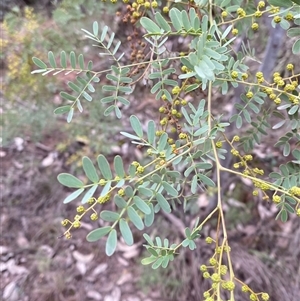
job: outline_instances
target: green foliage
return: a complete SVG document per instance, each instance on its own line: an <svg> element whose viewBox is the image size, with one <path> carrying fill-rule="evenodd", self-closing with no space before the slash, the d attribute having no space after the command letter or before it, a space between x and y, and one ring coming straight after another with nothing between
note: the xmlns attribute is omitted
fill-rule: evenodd
<svg viewBox="0 0 300 301"><path fill-rule="evenodd" d="M60 55L60 67L57 67L56 60L53 53L49 50L48 55L48 65L43 61L33 56L33 62L39 69L33 71L33 73L41 73L44 75L51 73L56 76L62 72L66 75L72 73L80 74L82 73L85 75L76 77L76 82L69 82L67 86L76 94L74 95L64 92L60 93L61 97L73 103L71 105L59 107L53 113L60 114L68 113L67 121L71 122L74 113L74 109L77 108L79 112L84 111L80 100L84 99L88 101L94 100L90 93L95 92L94 84L100 81L99 77L104 71L96 72L92 71L94 62L90 61L85 65L83 54L79 54L77 59L75 52L71 51L69 55L69 60L67 58L66 52L62 51ZM115 62L116 66L111 64L111 69L105 71L113 71L105 76L112 84L102 86L103 93L112 92L113 95L102 98L101 101L103 104L112 103L104 112L104 116L108 116L114 110L117 117L121 119L122 115L117 103L119 102L125 105L129 105L129 101L118 94L123 93L131 93L133 89L127 85L133 82L131 78L126 76L131 68L121 68L120 61L125 53L115 56L121 44L120 40L114 43L115 32L109 33L109 29L105 25L99 39L98 35L99 31L99 26L97 22L93 23L93 33L86 30L82 29L86 34L86 37L98 43L97 47L107 51L99 54L103 56L109 55Z"/></svg>
<svg viewBox="0 0 300 301"><path fill-rule="evenodd" d="M110 63L107 69L99 71L94 70L92 61L86 64L83 54L61 52L58 61L52 51L48 52L48 61L34 57L33 62L38 68L31 73L52 74L77 74L76 80L68 82L68 86L73 92L60 92L66 104L55 109L55 114L67 114L67 121L71 122L75 110L83 112L82 101L91 102L97 85L108 95L100 99L103 104L110 104L103 113L106 117L114 111L117 118L123 118L118 104L130 106L127 96L133 92L133 85L144 79L151 81L150 92L161 105L156 120L148 120L145 124L135 115L130 116L129 120L132 131L121 131L122 135L145 152L146 162L131 162L126 170L123 157L115 156L113 160L101 153L97 158L97 165L85 155L82 160L82 166L86 181L66 173L58 175L58 181L64 186L76 189L63 201L67 203L76 200L80 195L82 204L78 208L74 221L64 220L63 225L68 227L64 235L70 239L72 229L80 227L83 216L89 214L91 220L102 219L101 227L90 232L87 236L87 241L96 241L107 235L105 251L109 257L115 252L118 240L121 236L128 245L134 244L134 228L141 231L154 224L159 213L170 214L180 205L185 209L187 204L196 200L200 192L208 194L211 189L217 193L217 202L211 212L200 222L199 217L192 228L185 227L184 238L179 242L173 243L158 236L150 237L147 233L143 234L149 256L142 260L142 264L151 265L153 269L166 268L175 258L182 248L195 249L203 226L217 214L217 235L214 239L207 237L206 242L215 244L215 253L212 258L213 265L202 269L203 276L213 281L211 292L213 298L220 298L220 291L229 290L233 301L235 282L242 282L235 278L229 253L230 249L223 210L222 183L221 174L226 173L247 179L253 184L253 196L261 195L263 200L271 199L278 206L280 220L286 221L289 215L296 213L300 217L300 153L297 148L300 144L300 128L299 107L300 99L299 70L291 63L286 66L288 73L285 77L279 72L274 73L272 81L268 82L261 71L254 74L249 71L249 56L252 60L255 54L250 45L251 39L258 27L259 18L264 14L272 17L272 25L279 23L289 36L298 36L298 32L288 28L293 24L297 24L299 17L296 12L299 7L297 1L270 1L271 7L261 0L256 8L242 1L216 1L196 0L194 6L187 9L187 3L173 4L171 9L152 6L153 11L148 11L146 5L132 7L130 18L135 27L141 26L149 53L139 62L134 61L137 55L131 55L131 63L126 63L123 47L113 31L94 22L91 31L82 29L88 39L93 41L95 47L100 49L100 55L108 58ZM282 151L283 158L292 155L294 159L281 165L265 177L264 171L256 166L251 153L271 131L277 133L278 139L274 146ZM230 95L232 89L240 86L242 90L239 101L231 97L229 102L235 109L228 118L223 116L222 105L216 104L219 91L224 95ZM185 45L171 54L167 40L184 39ZM240 52L234 49L237 35L245 35L247 42ZM102 204L113 201L115 211L103 209ZM252 292L252 300L261 300L261 294ZM236 159L232 166L226 167L225 161ZM240 135L231 135L232 129L237 130ZM297 53L298 41L291 51ZM279 122L272 126L274 118L280 118ZM262 294L264 301L269 298L267 294ZM207 272L208 268L213 270L212 276ZM140 66L145 69L137 75ZM226 265L225 274L220 269ZM228 267L229 275L224 278Z"/></svg>

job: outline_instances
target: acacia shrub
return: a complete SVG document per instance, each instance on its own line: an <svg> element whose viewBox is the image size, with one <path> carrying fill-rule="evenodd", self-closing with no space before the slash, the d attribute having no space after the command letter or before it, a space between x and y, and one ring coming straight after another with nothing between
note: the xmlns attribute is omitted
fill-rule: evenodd
<svg viewBox="0 0 300 301"><path fill-rule="evenodd" d="M109 28L94 21L91 30L81 29L87 39L91 40L105 58L109 58L109 68L99 71L94 70L92 61L86 62L83 54L61 51L58 62L53 52L49 51L47 62L34 56L33 61L38 68L32 72L44 75L76 73L76 79L68 83L69 90L60 93L66 104L55 109L55 114L66 114L68 123L84 109L84 101L92 102L98 84L106 96L101 98L101 103L107 106L103 116L115 115L119 119L123 118L120 106L130 106L128 95L133 94L136 83L145 81L149 82L149 91L161 105L154 120L148 120L144 125L136 115L130 116L131 131L121 131L122 135L144 151L146 158L144 162L133 161L126 169L122 156L116 155L111 163L103 154L98 155L96 166L87 155L81 159L86 182L68 173L58 174L58 181L64 186L76 189L63 200L66 204L81 197L81 203L74 218L61 221L66 228L64 236L71 239L71 231L81 226L83 216L89 216L92 221L99 220L101 226L87 234L87 240L91 243L107 236L105 251L108 256L114 255L119 237L129 245L134 243L132 227L142 231L154 224L156 215L161 211L167 214L196 200L200 192L216 191L216 202L204 218L198 217L192 227L185 227L185 238L177 244L159 236L151 237L144 231L145 247L149 255L141 261L143 265L151 265L153 269L166 268L175 258L182 248L196 249L196 241L201 235L201 230L213 217L217 217L216 237L205 237L205 243L214 245L214 252L208 262L204 262L200 267L203 277L211 280L211 288L204 293L205 301L220 300L225 296L230 300L234 300L237 285L253 300L269 300L268 292L256 292L235 276L230 253L231 247L223 211L224 199L223 174L233 175L250 180L253 186L253 196L276 204L278 211L277 217L286 222L290 214L300 215L300 135L299 102L300 98L299 71L292 63L286 64L287 76L276 71L269 82L262 71L250 72L247 59L250 54L254 56L254 52L245 47L237 53L234 46L237 39L243 37L245 46L252 41L248 38L259 30L261 17L267 15L273 27L280 26L295 40L290 53L296 55L300 52L299 29L291 26L300 24L299 0L283 1L279 0L259 1L257 5L240 0L198 0L162 5L155 1L150 2L142 0L132 3L125 1L126 10L118 13L124 23L131 23L135 31L126 38L131 44L131 54L125 61L120 42ZM274 148L280 149L286 161L266 176L264 170L256 166L251 153L271 131L279 134ZM235 110L226 121L221 107L213 111L217 90L226 96L231 88L242 88L242 93L238 99L233 99ZM171 52L167 46L170 39L184 41L185 48ZM113 202L115 210L103 210L103 203ZM232 158L233 164L226 167L225 162ZM228 129L234 127L236 135L232 135Z"/></svg>

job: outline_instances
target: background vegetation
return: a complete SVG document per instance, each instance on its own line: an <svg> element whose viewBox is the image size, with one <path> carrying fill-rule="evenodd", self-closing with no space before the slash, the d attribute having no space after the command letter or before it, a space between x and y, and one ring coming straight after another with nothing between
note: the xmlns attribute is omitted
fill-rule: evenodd
<svg viewBox="0 0 300 301"><path fill-rule="evenodd" d="M63 232L60 222L64 216L73 216L77 203L66 207L60 205L67 193L56 184L56 174L66 171L80 176L82 156L96 157L99 153L111 155L121 154L126 162L130 162L135 158L143 158L141 151L135 148L119 135L120 129L129 131L130 127L128 120L132 109L122 108L122 112L128 119L122 124L114 118L103 118L104 107L99 100L104 96L100 89L96 91L95 102L85 105L83 115L73 121L70 127L62 117L53 117L53 109L63 104L58 92L67 88L67 81L75 79L71 73L68 77L32 76L33 64L31 58L36 57L46 61L48 50L57 53L79 49L90 59L97 61L99 70L107 65L82 37L81 28L91 28L92 21L96 20L111 27L122 41L128 40L123 35L134 30L122 22L127 10L124 5L116 6L95 1L73 1L63 0L54 3L48 11L36 6L13 7L6 15L1 25L3 30L1 59L3 64L2 127L2 148L1 153L3 169L2 175L3 201L1 205L3 210L1 246L2 273L4 281L1 288L6 300L66 300L100 300L108 296L114 296L115 300L131 300L135 297L145 301L146 296L155 300L198 300L209 284L203 278L199 284L199 264L208 260L212 251L201 238L197 246L199 250L196 255L186 250L180 254L175 263L165 270L151 270L132 267L132 263L139 263L143 253L143 239L138 232L134 232L136 244L131 248L121 245L116 258L108 259L103 255L104 242L89 245L84 241L87 233L92 229L88 220L84 220L83 225L69 242L58 238ZM249 281L255 290L272 292L274 300L295 300L300 292L297 263L300 259L298 248L300 237L299 222L291 218L286 224L273 220L277 210L271 205L253 199L251 184L246 182L246 186L235 180L228 187L226 198L225 216L230 229L229 235L233 245L236 274ZM196 203L187 204L186 211L179 211L173 220L162 214L155 225L150 232L174 240L184 228L180 221L194 221L195 213L202 210L204 215L207 205L207 200L202 193ZM270 170L287 160L278 153L270 153L269 149L279 137L268 136L253 153L256 165L265 170ZM154 117L159 107L144 86L139 85L130 99L141 120ZM282 75L287 74L286 65L290 63L298 64L297 58L290 55L292 43L285 35L280 35L282 42L275 62L271 63ZM264 60L269 29L267 24L260 29L260 34L253 33L253 41L258 59ZM231 89L227 96L216 95L216 110L220 106L231 113L230 99L235 96ZM205 236L214 235L214 225L217 221L213 220L211 225L203 229ZM253 54L249 49L249 56L254 58L250 66L254 71L258 67ZM126 52L126 59L130 59L130 53ZM207 195L214 194L213 188ZM105 209L112 209L109 204ZM120 13L114 14L117 8ZM103 290L103 282L107 288Z"/></svg>

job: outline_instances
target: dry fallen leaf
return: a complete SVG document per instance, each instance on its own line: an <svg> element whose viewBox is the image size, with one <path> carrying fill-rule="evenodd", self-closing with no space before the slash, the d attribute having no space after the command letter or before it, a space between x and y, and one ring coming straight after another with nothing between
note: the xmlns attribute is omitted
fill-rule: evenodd
<svg viewBox="0 0 300 301"><path fill-rule="evenodd" d="M2 295L4 300L7 301L19 301L20 299L18 287L16 282L13 281L8 284L7 284L5 288L4 287L3 295Z"/></svg>
<svg viewBox="0 0 300 301"><path fill-rule="evenodd" d="M76 250L74 251L73 252L73 256L76 261L81 262L86 264L90 263L93 259L94 258L94 254L93 253L87 254L83 254Z"/></svg>
<svg viewBox="0 0 300 301"><path fill-rule="evenodd" d="M76 267L82 276L83 275L86 273L87 269L86 264L82 262L77 261L76 263Z"/></svg>
<svg viewBox="0 0 300 301"><path fill-rule="evenodd" d="M120 299L121 297L121 291L119 287L114 287L114 288L111 293L110 295L105 296L104 301L118 301L122 299Z"/></svg>
<svg viewBox="0 0 300 301"><path fill-rule="evenodd" d="M127 282L132 281L133 277L134 276L130 273L123 273L119 279L118 280L116 284L120 286Z"/></svg>
<svg viewBox="0 0 300 301"><path fill-rule="evenodd" d="M107 263L104 263L100 264L92 271L91 276L95 277L107 270L108 265Z"/></svg>
<svg viewBox="0 0 300 301"><path fill-rule="evenodd" d="M95 300L102 300L102 295L98 292L94 290L90 291L90 289L87 293L86 297L87 295L87 299L88 298Z"/></svg>
<svg viewBox="0 0 300 301"><path fill-rule="evenodd" d="M12 275L28 274L29 273L28 269L22 266L19 266L15 264L15 259L11 259L4 263L5 266L6 264L6 270Z"/></svg>

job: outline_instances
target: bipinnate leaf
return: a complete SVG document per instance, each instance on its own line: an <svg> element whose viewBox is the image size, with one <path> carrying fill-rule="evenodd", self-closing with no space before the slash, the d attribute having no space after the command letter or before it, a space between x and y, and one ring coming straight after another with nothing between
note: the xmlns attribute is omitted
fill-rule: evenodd
<svg viewBox="0 0 300 301"><path fill-rule="evenodd" d="M62 106L57 108L54 110L54 114L57 115L63 114L69 112L71 108L71 106L67 105L66 106Z"/></svg>
<svg viewBox="0 0 300 301"><path fill-rule="evenodd" d="M134 198L133 199L135 204L139 210L146 214L150 214L151 212L151 210L147 203L142 199L138 196L134 196Z"/></svg>
<svg viewBox="0 0 300 301"><path fill-rule="evenodd" d="M82 159L83 168L86 175L88 179L94 183L97 183L99 181L99 177L97 173L96 169L92 162L88 157L84 156Z"/></svg>
<svg viewBox="0 0 300 301"><path fill-rule="evenodd" d="M150 236L146 233L144 233L143 236L147 242L150 246L154 246L154 244Z"/></svg>
<svg viewBox="0 0 300 301"><path fill-rule="evenodd" d="M86 193L81 201L82 205L83 204L87 203L89 199L93 197L94 194L98 187L98 185L96 184L92 186Z"/></svg>
<svg viewBox="0 0 300 301"><path fill-rule="evenodd" d="M74 108L72 107L71 107L67 117L67 121L69 124L72 120L74 112Z"/></svg>
<svg viewBox="0 0 300 301"><path fill-rule="evenodd" d="M68 86L75 92L80 93L82 91L81 88L74 83L70 81L69 83L68 81Z"/></svg>
<svg viewBox="0 0 300 301"><path fill-rule="evenodd" d="M123 199L125 198L123 198L117 194L114 197L114 201L118 208L122 209L126 207L127 205L126 201Z"/></svg>
<svg viewBox="0 0 300 301"><path fill-rule="evenodd" d="M83 54L79 54L78 59L78 61L80 69L83 69L81 70L85 69L84 64L84 59Z"/></svg>
<svg viewBox="0 0 300 301"><path fill-rule="evenodd" d="M102 42L103 42L108 31L108 27L106 24L103 28L100 39L101 41Z"/></svg>
<svg viewBox="0 0 300 301"><path fill-rule="evenodd" d="M176 8L172 8L169 13L169 16L171 20L171 22L174 27L177 31L180 31L182 28L182 20L180 11Z"/></svg>
<svg viewBox="0 0 300 301"><path fill-rule="evenodd" d="M198 180L197 175L194 175L192 179L191 186L191 191L194 195L196 193L197 189Z"/></svg>
<svg viewBox="0 0 300 301"><path fill-rule="evenodd" d="M48 54L48 60L50 64L50 65L52 68L56 68L57 67L54 55L52 51L49 51Z"/></svg>
<svg viewBox="0 0 300 301"><path fill-rule="evenodd" d="M96 36L98 36L98 30L99 28L98 23L99 22L95 21L93 23L93 34Z"/></svg>
<svg viewBox="0 0 300 301"><path fill-rule="evenodd" d="M84 186L83 182L74 176L70 174L66 173L60 173L57 178L59 182L63 185L67 187L74 188L82 188Z"/></svg>
<svg viewBox="0 0 300 301"><path fill-rule="evenodd" d="M106 242L106 249L105 251L107 256L111 256L115 252L117 245L117 233L115 229L112 229L108 236L108 238Z"/></svg>
<svg viewBox="0 0 300 301"><path fill-rule="evenodd" d="M138 137L142 138L143 136L143 131L142 126L138 118L134 115L130 116L130 121L132 129L134 130Z"/></svg>
<svg viewBox="0 0 300 301"><path fill-rule="evenodd" d="M141 262L143 266L144 265L148 265L152 263L157 260L157 257L153 256L149 256L151 257L143 258Z"/></svg>
<svg viewBox="0 0 300 301"><path fill-rule="evenodd" d="M140 139L139 137L126 132L120 132L120 134L124 136L133 140L141 141L141 137Z"/></svg>
<svg viewBox="0 0 300 301"><path fill-rule="evenodd" d="M109 163L108 162L104 155L99 155L97 159L98 165L99 168L102 174L105 179L110 180L112 179L112 174Z"/></svg>
<svg viewBox="0 0 300 301"><path fill-rule="evenodd" d="M71 101L75 101L77 98L74 96L68 93L62 91L61 93L60 91L60 95L61 97Z"/></svg>
<svg viewBox="0 0 300 301"><path fill-rule="evenodd" d="M178 196L178 191L167 182L166 181L162 181L162 184L164 188L167 192L170 195L175 197Z"/></svg>
<svg viewBox="0 0 300 301"><path fill-rule="evenodd" d="M63 68L67 68L67 61L66 52L64 51L62 51L60 57L60 63Z"/></svg>
<svg viewBox="0 0 300 301"><path fill-rule="evenodd" d="M160 139L159 139L157 148L159 152L163 151L165 149L168 139L168 135L167 133L163 133L160 137Z"/></svg>
<svg viewBox="0 0 300 301"><path fill-rule="evenodd" d="M156 196L157 201L159 205L166 213L170 213L171 212L171 208L168 202L161 193L157 193Z"/></svg>
<svg viewBox="0 0 300 301"><path fill-rule="evenodd" d="M272 6L287 7L291 7L293 4L291 0L268 0L269 4L274 5Z"/></svg>
<svg viewBox="0 0 300 301"><path fill-rule="evenodd" d="M156 24L150 19L146 17L142 17L140 20L141 25L150 33L160 33L160 29L158 25Z"/></svg>
<svg viewBox="0 0 300 301"><path fill-rule="evenodd" d="M104 221L113 222L114 222L120 218L119 214L116 212L111 211L107 210L103 210L100 214L100 218L104 220Z"/></svg>
<svg viewBox="0 0 300 301"><path fill-rule="evenodd" d="M88 242L94 242L100 239L110 232L111 230L111 226L106 226L94 230L89 233L86 238Z"/></svg>
<svg viewBox="0 0 300 301"><path fill-rule="evenodd" d="M125 173L122 157L118 155L116 157L115 155L114 162L114 168L116 173L118 177L123 178L125 177Z"/></svg>
<svg viewBox="0 0 300 301"><path fill-rule="evenodd" d="M76 199L84 190L84 188L81 188L77 190L72 193L64 199L63 203L66 204Z"/></svg>
<svg viewBox="0 0 300 301"><path fill-rule="evenodd" d="M161 14L162 13L157 12L155 15L155 19L159 26L167 32L171 31L171 28L169 24L168 23Z"/></svg>
<svg viewBox="0 0 300 301"><path fill-rule="evenodd" d="M152 268L153 269L157 269L162 263L164 259L164 257L159 257L156 262L153 263Z"/></svg>
<svg viewBox="0 0 300 301"><path fill-rule="evenodd" d="M215 185L214 181L210 179L210 178L205 175L199 173L198 175L197 173L198 178L206 185L210 187L215 187Z"/></svg>
<svg viewBox="0 0 300 301"><path fill-rule="evenodd" d="M299 54L300 52L300 39L298 39L293 45L292 50L293 54Z"/></svg>
<svg viewBox="0 0 300 301"><path fill-rule="evenodd" d="M154 211L153 205L151 202L149 205L151 211L150 213L145 215L144 219L144 223L146 227L150 227L153 224L155 216Z"/></svg>
<svg viewBox="0 0 300 301"><path fill-rule="evenodd" d="M76 67L76 56L74 51L71 51L70 54L70 63L72 68L75 69Z"/></svg>
<svg viewBox="0 0 300 301"><path fill-rule="evenodd" d="M137 212L133 207L128 207L127 209L127 213L129 218L133 224L134 224L137 229L142 230L144 229L144 225L142 220L138 213Z"/></svg>
<svg viewBox="0 0 300 301"><path fill-rule="evenodd" d="M107 181L107 182L101 192L100 197L108 195L106 194L109 193L111 186L111 181Z"/></svg>
<svg viewBox="0 0 300 301"><path fill-rule="evenodd" d="M299 27L297 28L290 28L287 32L287 36L290 37L295 37L300 36L300 29Z"/></svg>
<svg viewBox="0 0 300 301"><path fill-rule="evenodd" d="M115 114L118 119L120 119L122 117L122 113L119 107L117 106L115 106L114 110L115 108Z"/></svg>
<svg viewBox="0 0 300 301"><path fill-rule="evenodd" d="M40 68L43 69L47 69L47 66L43 61L36 57L33 57L32 59L35 65Z"/></svg>
<svg viewBox="0 0 300 301"><path fill-rule="evenodd" d="M147 247L147 251L153 256L158 257L158 252L160 251L157 252L154 248L150 247Z"/></svg>
<svg viewBox="0 0 300 301"><path fill-rule="evenodd" d="M151 189L140 186L138 188L138 192L143 195L149 197L149 198L153 196L153 191Z"/></svg>
<svg viewBox="0 0 300 301"><path fill-rule="evenodd" d="M148 128L147 133L148 141L151 145L156 146L154 145L155 139L155 124L153 120L150 120L148 123Z"/></svg>
<svg viewBox="0 0 300 301"><path fill-rule="evenodd" d="M126 220L122 218L119 222L119 228L122 236L124 240L127 245L132 245L134 241L133 238L132 232Z"/></svg>
<svg viewBox="0 0 300 301"><path fill-rule="evenodd" d="M106 46L108 50L110 47L111 47L115 37L115 33L113 31L108 42L107 46Z"/></svg>

